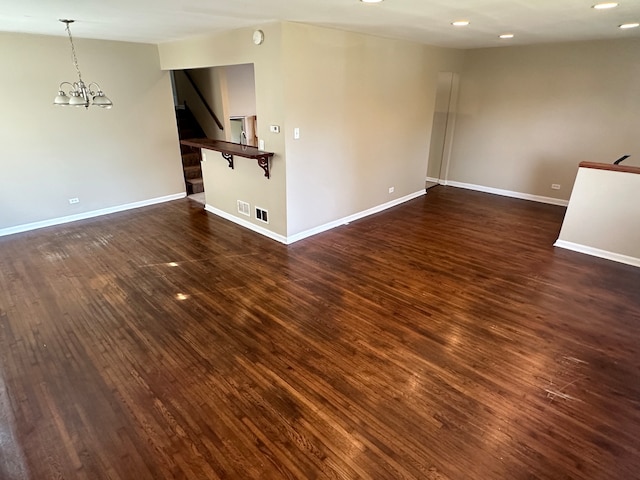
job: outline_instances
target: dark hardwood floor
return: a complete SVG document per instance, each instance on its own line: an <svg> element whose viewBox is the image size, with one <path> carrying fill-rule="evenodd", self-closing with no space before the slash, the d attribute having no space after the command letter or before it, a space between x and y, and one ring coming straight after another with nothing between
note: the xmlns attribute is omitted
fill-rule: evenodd
<svg viewBox="0 0 640 480"><path fill-rule="evenodd" d="M436 187L423 198L286 247L211 215L189 199L0 239L0 478L5 479L425 479L640 479L640 269L553 248L565 209L446 187Z"/></svg>

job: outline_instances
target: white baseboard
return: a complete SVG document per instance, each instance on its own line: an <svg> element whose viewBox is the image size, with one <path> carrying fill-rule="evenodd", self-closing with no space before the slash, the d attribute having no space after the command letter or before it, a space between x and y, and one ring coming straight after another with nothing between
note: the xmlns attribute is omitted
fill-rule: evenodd
<svg viewBox="0 0 640 480"><path fill-rule="evenodd" d="M512 191L505 190L479 185L470 184L452 181L443 181L442 184L444 185L478 191L493 194L520 199L561 206L568 206L568 201L551 197L547 197Z"/></svg>
<svg viewBox="0 0 640 480"><path fill-rule="evenodd" d="M426 181L429 182L434 183L438 183L438 185L441 181L441 179L433 177L426 177Z"/></svg>
<svg viewBox="0 0 640 480"><path fill-rule="evenodd" d="M419 197L425 195L425 189L414 193L366 210L293 235L286 237L275 233L260 226L206 204L205 210L241 226L284 244L288 245L345 224L373 214L378 213L389 208Z"/></svg>
<svg viewBox="0 0 640 480"><path fill-rule="evenodd" d="M633 257L612 252L591 247L562 240L557 240L553 246L565 249L617 262L638 267L640 267L640 258Z"/></svg>
<svg viewBox="0 0 640 480"><path fill-rule="evenodd" d="M425 189L394 200L348 216L343 218L287 237L287 244L291 244L309 237L348 223L385 210L398 205L427 194Z"/></svg>
<svg viewBox="0 0 640 480"><path fill-rule="evenodd" d="M128 210L170 201L186 197L186 193L182 193L174 194L112 207L82 213L73 215L36 222L0 229L0 237L4 236L38 229L77 221L96 217Z"/></svg>
<svg viewBox="0 0 640 480"><path fill-rule="evenodd" d="M234 216L207 204L205 206L205 210L241 226L267 237L287 245L287 238L281 235L275 233L265 228L238 217Z"/></svg>

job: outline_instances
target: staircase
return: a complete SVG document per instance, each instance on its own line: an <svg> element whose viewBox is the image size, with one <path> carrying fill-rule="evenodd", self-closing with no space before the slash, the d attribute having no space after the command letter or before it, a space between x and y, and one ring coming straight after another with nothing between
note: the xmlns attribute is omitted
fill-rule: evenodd
<svg viewBox="0 0 640 480"><path fill-rule="evenodd" d="M201 149L188 146L180 145L181 150L182 162L187 195L204 192L204 188L202 176L201 163ZM207 138L206 136L192 113L186 105L176 107L176 115L179 139Z"/></svg>

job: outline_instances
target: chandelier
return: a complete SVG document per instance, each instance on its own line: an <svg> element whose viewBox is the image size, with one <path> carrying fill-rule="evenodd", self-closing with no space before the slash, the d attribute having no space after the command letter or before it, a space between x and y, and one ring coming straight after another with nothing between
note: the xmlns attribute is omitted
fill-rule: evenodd
<svg viewBox="0 0 640 480"><path fill-rule="evenodd" d="M100 87L97 83L92 82L87 85L83 82L78 64L76 53L69 25L75 21L73 20L60 19L60 22L65 23L71 46L71 50L74 64L78 75L78 81L73 83L69 82L62 82L59 87L58 95L55 98L54 105L68 106L66 105L88 108L90 104L103 108L110 109L113 105L110 99L105 95ZM63 89L64 84L72 88L66 93Z"/></svg>

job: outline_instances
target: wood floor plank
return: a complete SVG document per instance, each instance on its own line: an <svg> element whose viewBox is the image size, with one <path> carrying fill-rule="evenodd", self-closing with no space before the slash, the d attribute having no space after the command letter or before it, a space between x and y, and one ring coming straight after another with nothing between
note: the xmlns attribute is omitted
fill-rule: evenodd
<svg viewBox="0 0 640 480"><path fill-rule="evenodd" d="M56 479L430 479L640 479L640 269L554 248L564 208L438 186L421 198L286 247L210 214L188 199L2 238L0 246L0 478L27 480Z"/></svg>

